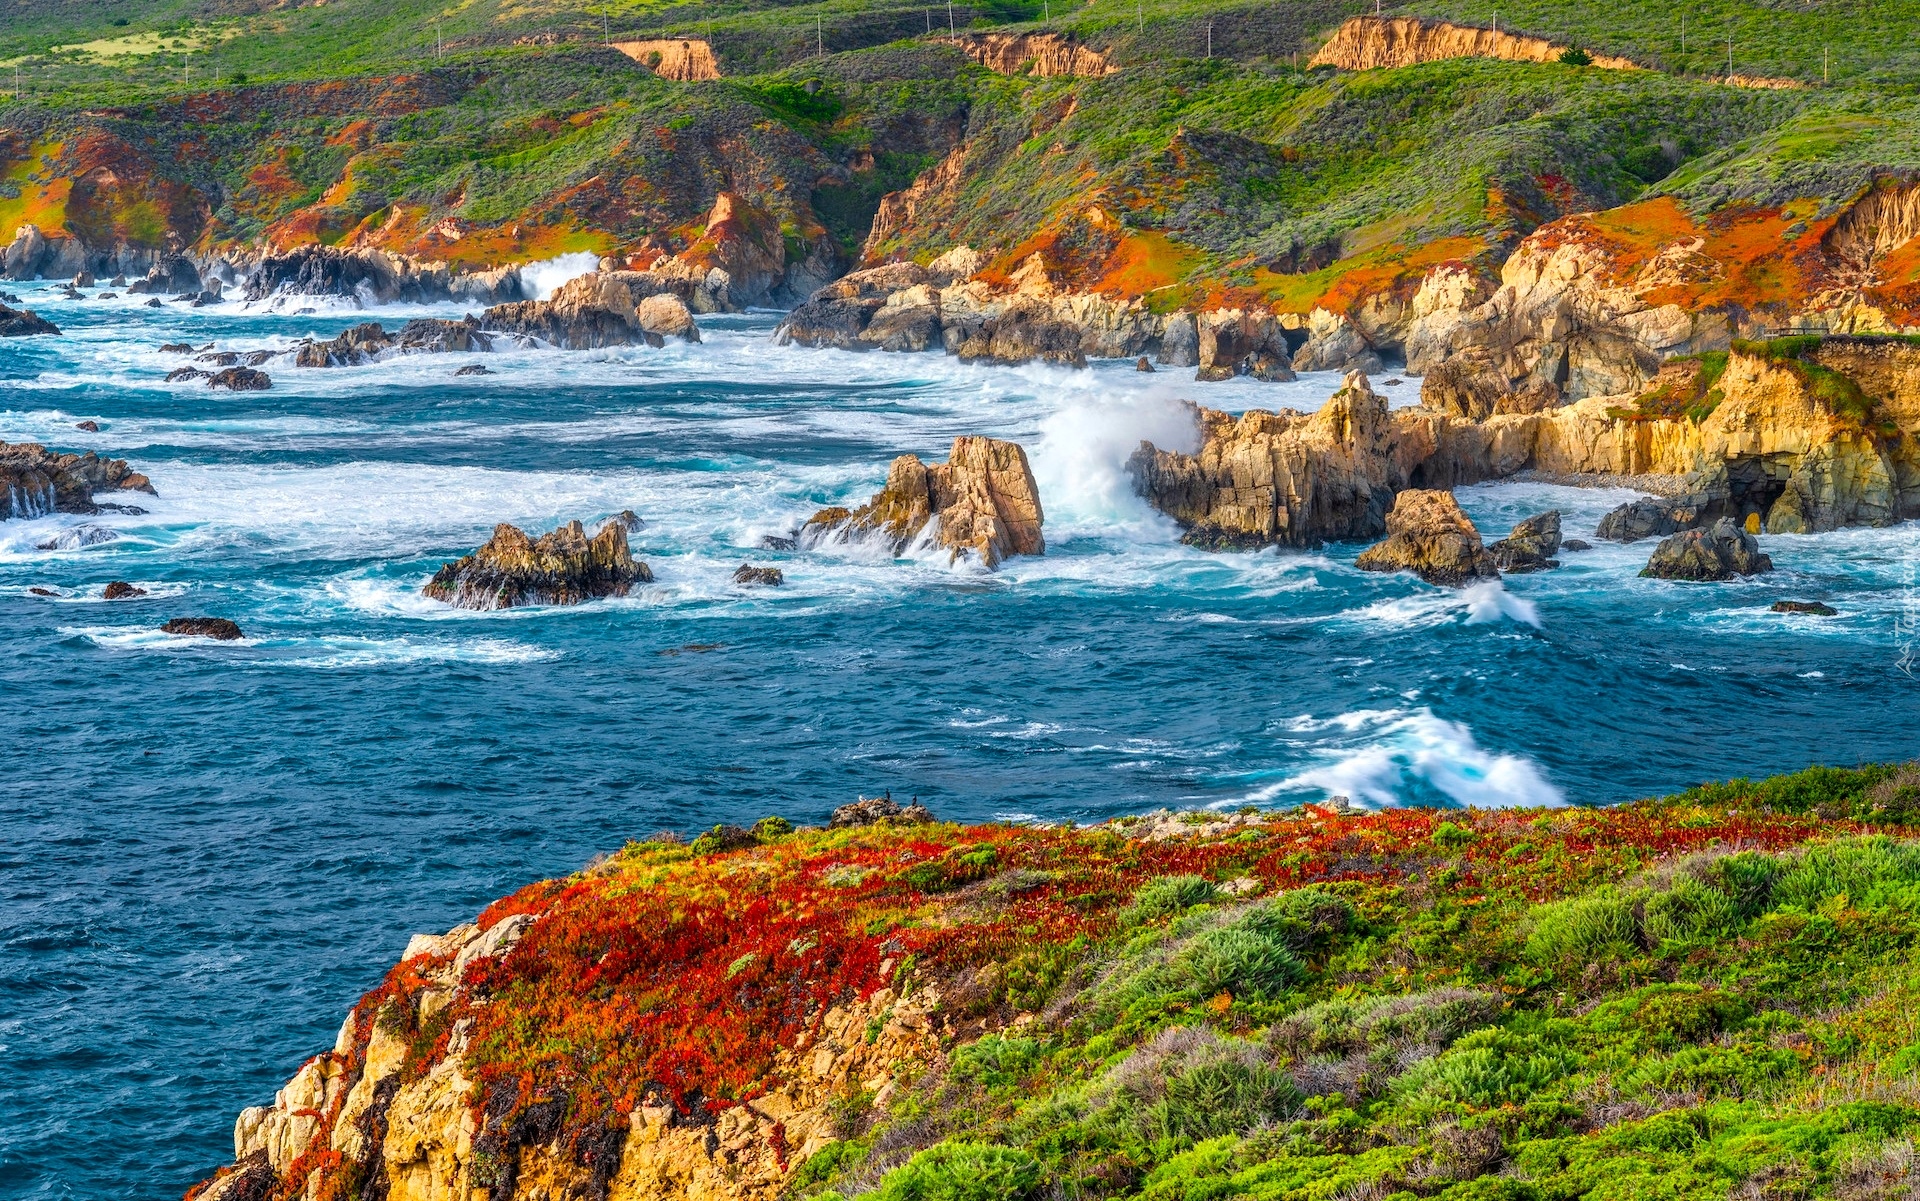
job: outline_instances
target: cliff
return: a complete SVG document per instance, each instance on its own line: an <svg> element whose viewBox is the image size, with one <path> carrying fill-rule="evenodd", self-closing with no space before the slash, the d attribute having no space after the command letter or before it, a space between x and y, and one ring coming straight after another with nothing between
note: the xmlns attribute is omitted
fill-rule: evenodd
<svg viewBox="0 0 1920 1201"><path fill-rule="evenodd" d="M894 822L792 832L784 821L635 844L579 874L526 887L444 935L416 935L385 980L352 1008L333 1047L310 1059L270 1103L239 1115L234 1165L188 1194L195 1201L384 1196L393 1201L832 1197L862 1193L1031 1201L1065 1188L1091 1198L1233 1195L1255 1179L1289 1182L1273 1195L1583 1195L1604 1180L1625 1196L1700 1177L1703 1197L1785 1178L1811 1193L1914 1177L1900 1150L1920 1120L1903 1087L1907 960L1920 928L1901 898L1920 883L1920 846L1895 839L1919 817L1920 771L1910 764L1703 786L1679 797L1602 810L1354 812L1345 799L1285 813L1154 815L1088 828Z"/></svg>
<svg viewBox="0 0 1920 1201"><path fill-rule="evenodd" d="M1539 63L1557 62L1571 48L1542 38L1413 17L1362 17L1348 19L1314 55L1309 65L1336 67L1347 71L1398 67L1457 58L1480 57ZM1615 70L1638 70L1641 66L1625 58L1589 52L1592 66Z"/></svg>
<svg viewBox="0 0 1920 1201"><path fill-rule="evenodd" d="M608 43L612 48L645 65L659 77L679 81L713 80L722 77L718 61L709 43L701 39L645 39Z"/></svg>
<svg viewBox="0 0 1920 1201"><path fill-rule="evenodd" d="M1103 53L1066 35L1055 33L1005 34L970 33L937 40L957 48L974 61L1002 75L1030 74L1037 77L1080 76L1102 76L1118 70Z"/></svg>

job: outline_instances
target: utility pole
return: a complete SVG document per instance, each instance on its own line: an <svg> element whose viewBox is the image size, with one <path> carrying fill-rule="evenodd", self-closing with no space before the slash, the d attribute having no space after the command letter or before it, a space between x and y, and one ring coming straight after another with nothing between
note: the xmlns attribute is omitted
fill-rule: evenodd
<svg viewBox="0 0 1920 1201"><path fill-rule="evenodd" d="M1823 46L1823 85L1830 82L1830 49Z"/></svg>
<svg viewBox="0 0 1920 1201"><path fill-rule="evenodd" d="M1728 41L1728 55L1727 78L1730 82L1734 77L1733 65L1733 55L1734 43L1731 36Z"/></svg>
<svg viewBox="0 0 1920 1201"><path fill-rule="evenodd" d="M1210 60L1211 56L1211 50L1213 26L1213 22L1210 18L1207 25L1206 58Z"/></svg>
<svg viewBox="0 0 1920 1201"><path fill-rule="evenodd" d="M603 45L610 45L610 6L603 6Z"/></svg>
<svg viewBox="0 0 1920 1201"><path fill-rule="evenodd" d="M958 37L955 27L952 0L947 0L947 13L949 20L949 26L950 38Z"/></svg>
<svg viewBox="0 0 1920 1201"><path fill-rule="evenodd" d="M824 58L822 25L821 23L822 19L820 14L816 12L816 58Z"/></svg>

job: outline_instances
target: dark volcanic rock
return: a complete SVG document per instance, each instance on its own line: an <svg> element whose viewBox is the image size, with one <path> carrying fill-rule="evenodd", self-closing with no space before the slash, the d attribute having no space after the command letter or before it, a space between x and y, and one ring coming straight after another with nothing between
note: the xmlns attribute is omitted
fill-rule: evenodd
<svg viewBox="0 0 1920 1201"><path fill-rule="evenodd" d="M300 367L317 368L357 365L368 362L395 342L380 323L368 322L349 328L332 340L305 343L296 351L295 364Z"/></svg>
<svg viewBox="0 0 1920 1201"><path fill-rule="evenodd" d="M271 387L271 378L265 373L251 368L234 366L225 368L211 376L207 381L208 387L223 388L234 391L266 390Z"/></svg>
<svg viewBox="0 0 1920 1201"><path fill-rule="evenodd" d="M90 419L76 423L76 429L86 432L99 432L100 428L99 423Z"/></svg>
<svg viewBox="0 0 1920 1201"><path fill-rule="evenodd" d="M112 600L136 598L147 595L146 590L139 588L124 581L112 581L106 585L103 591L103 599Z"/></svg>
<svg viewBox="0 0 1920 1201"><path fill-rule="evenodd" d="M161 353L184 354L190 354L195 349L188 343L171 343L162 345L159 349Z"/></svg>
<svg viewBox="0 0 1920 1201"><path fill-rule="evenodd" d="M210 378L211 373L201 369L192 367L180 367L169 372L164 378L164 382L187 382L200 379Z"/></svg>
<svg viewBox="0 0 1920 1201"><path fill-rule="evenodd" d="M838 807L833 811L829 824L830 829L862 826L883 823L913 824L936 821L930 810L916 802L904 807L892 800L890 794L877 798L860 797L856 801Z"/></svg>
<svg viewBox="0 0 1920 1201"><path fill-rule="evenodd" d="M56 335L61 333L60 329L52 323L41 318L29 310L11 308L0 303L0 337L13 337L49 334Z"/></svg>
<svg viewBox="0 0 1920 1201"><path fill-rule="evenodd" d="M1525 573L1557 567L1559 562L1553 558L1561 546L1561 515L1556 509L1516 523L1507 537L1494 542L1487 548L1502 573Z"/></svg>
<svg viewBox="0 0 1920 1201"><path fill-rule="evenodd" d="M244 636L238 625L229 619L208 617L188 617L169 620L161 628L161 632L181 636L197 636L223 641L239 640Z"/></svg>
<svg viewBox="0 0 1920 1201"><path fill-rule="evenodd" d="M464 365L454 372L455 377L481 376L493 374L490 368L483 364L476 364Z"/></svg>
<svg viewBox="0 0 1920 1201"><path fill-rule="evenodd" d="M627 595L632 585L653 580L647 565L630 557L624 525L610 521L589 540L580 522L573 521L535 540L513 525L498 524L490 541L472 554L443 566L423 589L425 595L462 608L488 610L534 604L570 605L601 597Z"/></svg>
<svg viewBox="0 0 1920 1201"><path fill-rule="evenodd" d="M1457 586L1483 579L1500 578L1493 557L1485 548L1475 527L1462 511L1451 492L1410 488L1399 493L1386 519L1388 538L1360 553L1355 566L1366 571L1411 571L1430 583Z"/></svg>
<svg viewBox="0 0 1920 1201"><path fill-rule="evenodd" d="M1647 565L1640 573L1641 577L1696 581L1717 581L1773 570L1770 557L1759 551L1756 538L1724 516L1707 529L1684 530L1668 537L1656 548Z"/></svg>
<svg viewBox="0 0 1920 1201"><path fill-rule="evenodd" d="M125 461L102 459L91 451L81 455L49 452L44 446L32 443L12 444L0 442L0 520L18 517L38 517L54 512L93 514L103 508L92 499L97 491L139 491L156 494L148 478L131 470Z"/></svg>
<svg viewBox="0 0 1920 1201"><path fill-rule="evenodd" d="M381 251L309 245L263 259L247 279L244 295L248 301L259 301L277 293L347 297L366 296L377 302L447 300L451 275L437 265L419 266Z"/></svg>
<svg viewBox="0 0 1920 1201"><path fill-rule="evenodd" d="M216 352L197 354L194 361L207 363L220 367L232 366L238 364L240 357L237 352Z"/></svg>
<svg viewBox="0 0 1920 1201"><path fill-rule="evenodd" d="M1561 545L1561 550L1568 552L1581 552L1591 550L1593 545L1581 539L1567 539Z"/></svg>
<svg viewBox="0 0 1920 1201"><path fill-rule="evenodd" d="M192 261L184 256L175 255L163 258L152 267L145 278L134 282L128 286L129 293L159 296L177 295L183 293L198 293L203 285L202 277Z"/></svg>
<svg viewBox="0 0 1920 1201"><path fill-rule="evenodd" d="M1803 614L1821 616L1837 616L1839 611L1824 603L1787 600L1775 601L1771 607L1772 612Z"/></svg>
<svg viewBox="0 0 1920 1201"><path fill-rule="evenodd" d="M736 584L749 585L777 586L783 584L784 578L781 569L774 567L760 567L744 562L732 575L732 579Z"/></svg>

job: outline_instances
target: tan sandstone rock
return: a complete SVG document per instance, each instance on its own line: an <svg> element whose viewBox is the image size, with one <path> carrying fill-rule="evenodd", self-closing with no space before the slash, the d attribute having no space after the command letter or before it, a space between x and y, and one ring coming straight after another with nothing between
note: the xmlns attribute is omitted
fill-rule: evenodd
<svg viewBox="0 0 1920 1201"><path fill-rule="evenodd" d="M1411 571L1430 583L1455 586L1499 577L1499 573L1478 532L1451 492L1410 488L1399 493L1386 520L1389 538L1361 552L1355 566L1366 571Z"/></svg>
<svg viewBox="0 0 1920 1201"><path fill-rule="evenodd" d="M875 536L885 539L897 555L924 536L951 551L953 560L971 551L991 570L1009 555L1044 555L1043 514L1036 484L1023 449L1018 444L980 437L956 437L947 464L927 465L914 455L902 455L891 464L886 486L865 505L853 511L838 508L822 510L808 521L802 536L812 545L830 537Z"/></svg>

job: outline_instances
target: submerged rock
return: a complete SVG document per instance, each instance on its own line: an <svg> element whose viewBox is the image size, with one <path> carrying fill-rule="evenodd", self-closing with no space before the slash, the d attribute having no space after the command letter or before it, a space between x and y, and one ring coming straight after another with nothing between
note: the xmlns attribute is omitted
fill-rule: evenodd
<svg viewBox="0 0 1920 1201"><path fill-rule="evenodd" d="M1787 600L1782 600L1772 603L1771 612L1790 613L1823 616L1837 616L1839 611L1824 603Z"/></svg>
<svg viewBox="0 0 1920 1201"><path fill-rule="evenodd" d="M91 525L80 525L64 531L47 541L37 544L36 550L51 551L83 549L117 540L119 535L110 528Z"/></svg>
<svg viewBox="0 0 1920 1201"><path fill-rule="evenodd" d="M1043 514L1036 484L1023 449L1018 444L975 436L956 437L947 464L927 465L914 455L902 455L891 464L886 486L857 511L836 507L818 511L803 528L803 540L816 542L836 531L883 536L898 555L921 536L930 521L938 519L936 543L951 550L952 560L971 550L991 570L1009 555L1044 555Z"/></svg>
<svg viewBox="0 0 1920 1201"><path fill-rule="evenodd" d="M454 372L455 377L483 376L494 374L485 364L475 364L464 365Z"/></svg>
<svg viewBox="0 0 1920 1201"><path fill-rule="evenodd" d="M1506 538L1495 541L1488 548L1498 569L1504 573L1526 573L1560 566L1554 556L1561 547L1561 516L1558 510L1551 510L1516 523Z"/></svg>
<svg viewBox="0 0 1920 1201"><path fill-rule="evenodd" d="M58 335L62 332L58 327L29 310L12 308L0 303L0 337L14 337L40 335Z"/></svg>
<svg viewBox="0 0 1920 1201"><path fill-rule="evenodd" d="M888 794L875 798L861 797L850 803L837 807L832 813L828 828L835 829L880 824L912 824L936 821L932 812L916 801L903 807Z"/></svg>
<svg viewBox="0 0 1920 1201"><path fill-rule="evenodd" d="M784 583L783 571L776 567L755 566L749 563L744 563L731 575L734 583L744 585L778 586Z"/></svg>
<svg viewBox="0 0 1920 1201"><path fill-rule="evenodd" d="M94 501L94 494L106 491L139 491L157 495L147 477L132 470L124 460L102 459L92 452L81 454L60 454L34 443L10 444L0 441L0 520L18 517L39 517L55 512L95 514L104 507Z"/></svg>
<svg viewBox="0 0 1920 1201"><path fill-rule="evenodd" d="M1722 517L1707 529L1685 530L1667 537L1654 551L1646 567L1639 573L1642 577L1694 581L1717 581L1770 571L1774 568L1770 557L1759 551L1757 540L1730 518Z"/></svg>
<svg viewBox="0 0 1920 1201"><path fill-rule="evenodd" d="M596 598L627 595L634 583L650 582L653 577L646 564L631 557L623 524L609 521L589 540L581 523L574 520L534 540L516 526L498 524L489 542L471 554L443 566L423 589L423 594L463 609L488 610L535 604L572 605Z"/></svg>
<svg viewBox="0 0 1920 1201"><path fill-rule="evenodd" d="M1399 493L1386 519L1388 539L1364 550L1355 562L1358 569L1370 571L1411 571L1430 583L1457 586L1480 580L1500 578L1494 559L1483 545L1479 533L1461 509L1451 492L1410 488Z"/></svg>
<svg viewBox="0 0 1920 1201"><path fill-rule="evenodd" d="M197 636L223 641L239 640L245 637L237 624L229 619L209 617L187 617L169 620L161 628L161 632L181 636Z"/></svg>

